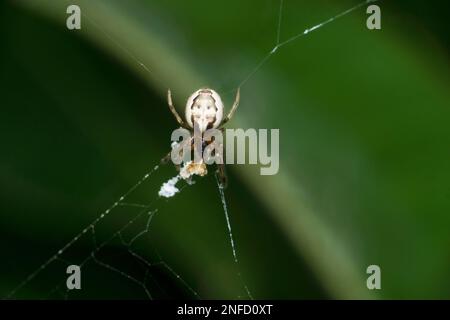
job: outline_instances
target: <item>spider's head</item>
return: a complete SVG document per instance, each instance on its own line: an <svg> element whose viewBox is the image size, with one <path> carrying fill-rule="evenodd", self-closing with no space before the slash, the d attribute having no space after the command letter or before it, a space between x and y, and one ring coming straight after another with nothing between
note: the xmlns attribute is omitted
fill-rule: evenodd
<svg viewBox="0 0 450 320"><path fill-rule="evenodd" d="M201 132L205 132L207 129L216 128L220 125L223 117L223 111L224 107L221 99L217 92L211 89L206 88L198 90L191 95L188 99L185 112L186 120L190 127L194 129L194 124L197 124Z"/></svg>

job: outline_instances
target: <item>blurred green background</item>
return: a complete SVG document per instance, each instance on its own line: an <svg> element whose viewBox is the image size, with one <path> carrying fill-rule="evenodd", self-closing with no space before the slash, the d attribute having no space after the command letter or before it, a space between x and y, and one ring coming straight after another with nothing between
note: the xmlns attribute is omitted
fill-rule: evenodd
<svg viewBox="0 0 450 320"><path fill-rule="evenodd" d="M240 264L234 264L219 194L211 174L168 201L156 197L161 183L176 174L172 165L160 169L133 194L130 201L158 208L148 231L132 248L154 265L148 269L115 238L97 253L98 259L123 271L122 275L91 260L82 269L82 290L67 294L56 285L64 287L66 263L79 264L94 248L93 237L88 233L12 296L16 298L147 299L144 288L123 274L144 282L153 299L198 298L186 287L185 282L203 299L246 299L245 283L255 299L371 298L450 298L450 165L448 4L417 1L381 1L382 31L368 31L364 7L278 50L241 89L241 105L228 127L280 129L280 172L274 176L259 176L259 166L228 165L229 184L226 194ZM156 164L170 150L170 135L176 124L166 106L165 91L170 87L180 111L190 93L205 85L218 91L229 107L237 87L275 43L279 0L250 1L112 0L99 1L14 0L0 2L0 122L2 150L0 160L0 297L4 297L97 217ZM359 1L285 1L281 30L282 41L355 5ZM97 244L107 240L140 211L126 207L116 209L94 228ZM82 31L70 31L66 28L67 4L79 4L82 12ZM382 269L382 290L371 291L366 288L366 268L375 263ZM129 240L145 228L147 216L143 216L122 234ZM161 261L184 279L178 279ZM136 60L148 66L148 73Z"/></svg>

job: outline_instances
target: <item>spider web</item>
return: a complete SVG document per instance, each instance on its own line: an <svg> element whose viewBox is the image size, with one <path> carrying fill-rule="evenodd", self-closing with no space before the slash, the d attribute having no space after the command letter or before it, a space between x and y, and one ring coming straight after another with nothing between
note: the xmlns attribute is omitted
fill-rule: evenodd
<svg viewBox="0 0 450 320"><path fill-rule="evenodd" d="M140 202L134 202L129 199L144 183L150 183L153 176L160 168L158 164L146 173L130 188L124 193L110 206L99 214L97 218L84 228L53 255L31 273L21 282L7 294L6 299L16 298L21 291L44 272L52 265L59 263L65 266L74 264L80 266L81 269L89 264L94 264L122 277L142 290L145 298L154 299L154 291L164 291L153 275L156 269L161 269L179 282L193 298L203 298L200 292L164 260L156 250L154 254L155 259L150 259L141 254L136 248L136 244L151 233L151 223L160 210L161 198L155 193L152 200L147 199ZM356 10L378 0L365 0L297 33L286 40L282 40L283 11L286 0L280 0L277 14L276 33L276 40L274 46L270 48L259 62L238 83L237 88L243 87L277 52L288 44L310 35L311 33ZM253 298L244 278L239 269L239 262L237 250L232 231L232 223L228 209L225 192L217 180L218 193L223 210L230 247L230 251L237 268L237 276L242 285L243 292L236 293L237 298ZM143 271L139 274L128 271L112 262L107 261L102 253L113 245L121 247L129 256L139 263ZM151 69L129 50L107 32L93 19L83 12L83 17L87 19L91 27L98 29L108 40L118 47L146 72L152 73ZM100 235L98 230L107 219L121 209L126 209L131 211L131 217L120 216L121 221L115 231ZM74 261L66 257L66 253L80 241L87 238L91 240L92 250L83 257L79 257ZM61 278L43 299L58 296L68 299L72 293L66 287L66 278L63 273ZM180 189L180 194L184 189L196 187L185 183ZM131 237L126 237L125 233L131 233ZM176 201L177 196L169 201Z"/></svg>

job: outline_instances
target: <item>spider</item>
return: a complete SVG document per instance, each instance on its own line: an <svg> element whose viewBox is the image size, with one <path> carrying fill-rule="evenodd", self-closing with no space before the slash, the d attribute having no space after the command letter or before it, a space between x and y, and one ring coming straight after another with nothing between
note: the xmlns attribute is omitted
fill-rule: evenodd
<svg viewBox="0 0 450 320"><path fill-rule="evenodd" d="M209 129L219 129L223 132L223 127L233 116L238 106L240 98L240 90L238 88L234 102L228 114L224 118L224 105L218 93L210 88L203 88L196 91L188 98L185 109L185 122L180 116L176 110L173 103L170 88L167 93L167 99L169 108L180 126L190 131L192 137L194 132L194 127L198 128L202 134ZM227 180L224 163L221 164L217 163L216 174L218 178L220 186L224 189L227 185ZM214 140L202 140L202 150L208 145ZM162 163L168 163L172 154L170 153L162 159ZM193 138L186 142L191 144L190 149L194 149ZM177 170L180 171L180 167L176 166ZM203 167L206 165L202 163Z"/></svg>

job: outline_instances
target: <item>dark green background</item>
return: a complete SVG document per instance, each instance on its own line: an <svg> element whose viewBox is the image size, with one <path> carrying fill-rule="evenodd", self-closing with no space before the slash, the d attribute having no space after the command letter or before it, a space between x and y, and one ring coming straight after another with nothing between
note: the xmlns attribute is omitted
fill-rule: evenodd
<svg viewBox="0 0 450 320"><path fill-rule="evenodd" d="M163 167L134 193L129 200L158 208L148 233L137 241L133 249L155 265L148 269L147 287L153 298L194 297L184 284L158 262L163 261L203 298L245 298L244 282L256 298L450 298L450 236L450 135L448 10L441 2L405 1L379 1L382 12L382 31L368 31L364 7L282 48L241 88L241 105L228 127L280 128L280 172L274 176L259 176L259 167L228 165L229 185L226 193L240 264L234 264L219 194L211 174L168 201L157 198L158 186L176 173L172 166ZM180 111L189 93L205 85L217 90L229 107L236 87L275 44L279 1L130 1L120 0L70 1L82 7L82 31L68 31L65 26L67 1L59 0L2 1L0 5L0 133L1 150L0 165L0 296L5 297L23 280L101 214L170 150L170 135L176 125L165 103L165 91L170 87ZM66 261L77 264L93 251L93 238L88 234L13 295L13 298L65 298L64 290L51 291L61 282L64 286ZM67 298L146 298L143 288L127 278L91 261L82 270L82 291L68 294ZM285 1L281 32L282 41L358 3L354 1ZM147 269L114 239L96 257L141 281ZM97 244L106 240L139 212L132 208L118 208L95 227ZM366 290L366 268L375 263L382 269L382 291ZM146 227L145 215L122 234L128 240ZM151 70L147 73L134 59L141 61Z"/></svg>

